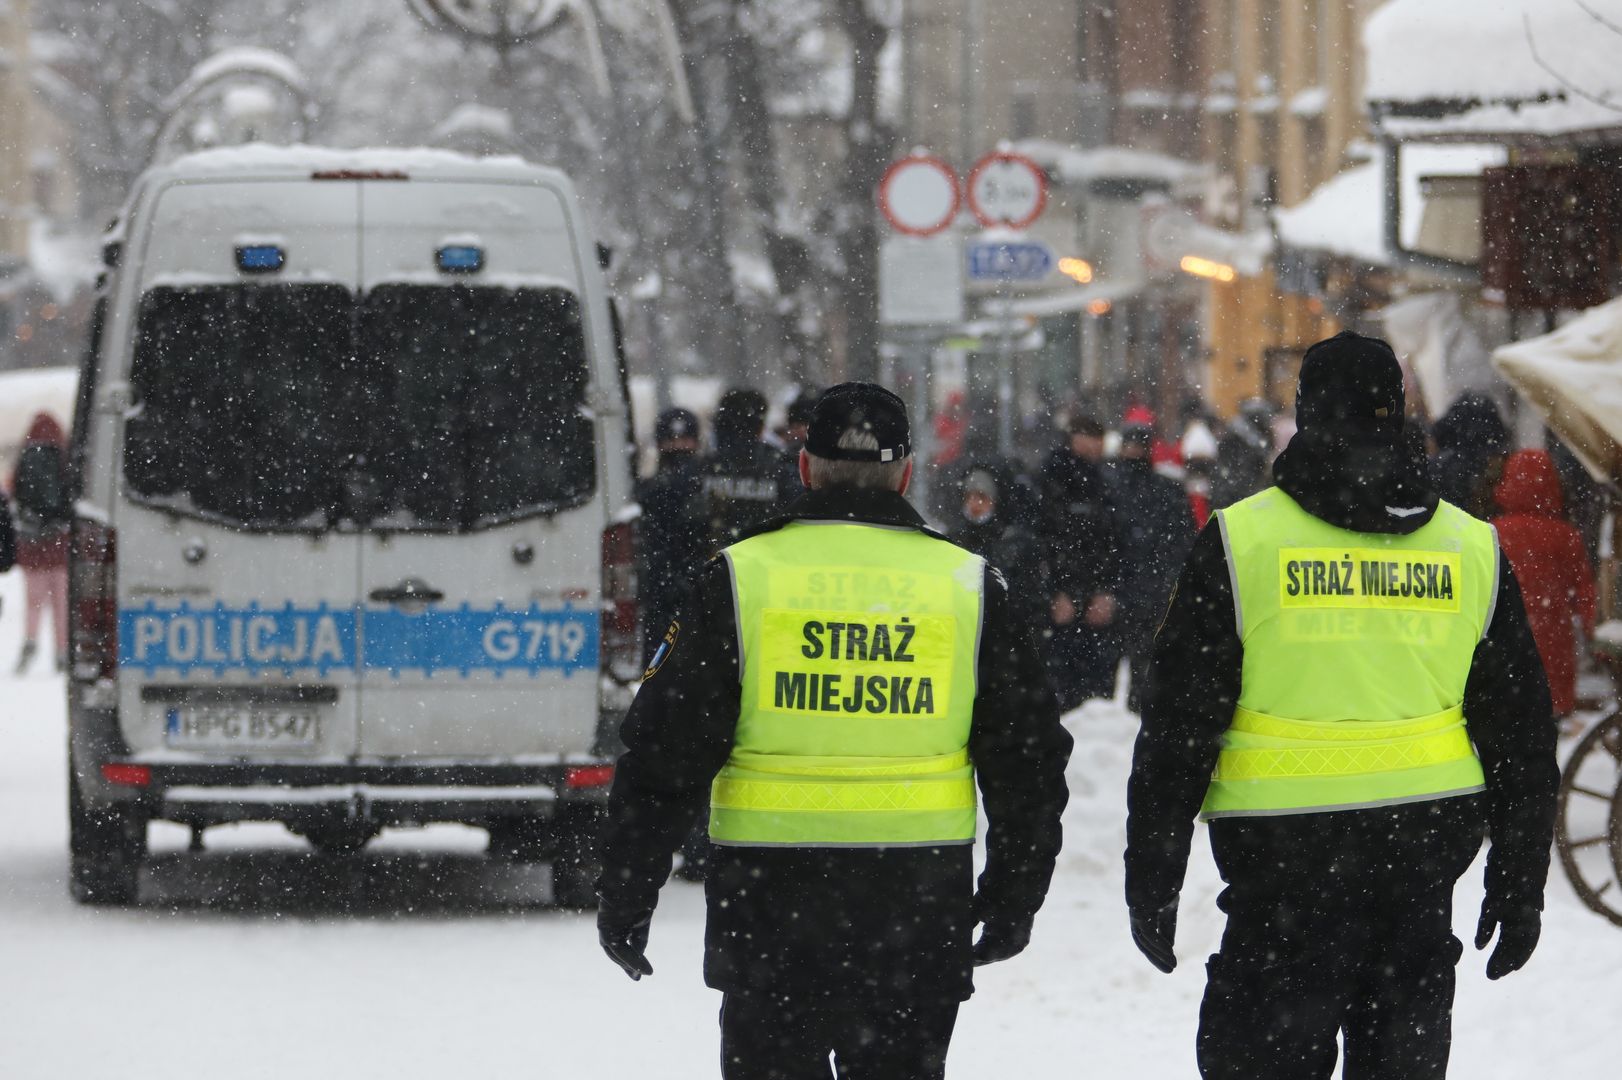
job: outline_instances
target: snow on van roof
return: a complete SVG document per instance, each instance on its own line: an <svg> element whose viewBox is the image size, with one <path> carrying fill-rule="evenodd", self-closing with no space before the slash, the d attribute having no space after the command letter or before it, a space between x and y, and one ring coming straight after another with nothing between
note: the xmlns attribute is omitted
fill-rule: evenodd
<svg viewBox="0 0 1622 1080"><path fill-rule="evenodd" d="M473 175L493 178L522 176L530 179L542 175L562 176L557 170L535 165L517 156L474 157L452 151L426 147L341 149L300 145L287 146L255 143L205 150L183 156L163 166L160 170L171 175L191 176L220 173L252 173L302 176L316 171L403 172L408 175Z"/></svg>

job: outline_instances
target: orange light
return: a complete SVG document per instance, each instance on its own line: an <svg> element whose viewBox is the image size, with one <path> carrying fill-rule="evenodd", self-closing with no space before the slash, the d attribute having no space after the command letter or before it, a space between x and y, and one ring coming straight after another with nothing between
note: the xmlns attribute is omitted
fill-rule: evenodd
<svg viewBox="0 0 1622 1080"><path fill-rule="evenodd" d="M1087 309L1088 313L1094 316L1102 316L1108 314L1112 309L1112 302L1104 298L1100 298L1092 301L1088 304Z"/></svg>
<svg viewBox="0 0 1622 1080"><path fill-rule="evenodd" d="M41 308L39 313L41 318L45 321L53 321L59 314L59 307L54 303L47 303Z"/></svg>
<svg viewBox="0 0 1622 1080"><path fill-rule="evenodd" d="M1233 282L1237 278L1236 270L1231 266L1197 256L1187 255L1181 259L1179 265L1182 270L1192 275L1225 283Z"/></svg>
<svg viewBox="0 0 1622 1080"><path fill-rule="evenodd" d="M1071 257L1066 257L1059 260L1057 266L1059 272L1082 284L1089 284L1094 279L1094 269L1089 263L1082 259Z"/></svg>
<svg viewBox="0 0 1622 1080"><path fill-rule="evenodd" d="M34 335L34 329L32 325L28 323L24 323L19 325L16 331L16 336L19 341L25 343L30 341Z"/></svg>

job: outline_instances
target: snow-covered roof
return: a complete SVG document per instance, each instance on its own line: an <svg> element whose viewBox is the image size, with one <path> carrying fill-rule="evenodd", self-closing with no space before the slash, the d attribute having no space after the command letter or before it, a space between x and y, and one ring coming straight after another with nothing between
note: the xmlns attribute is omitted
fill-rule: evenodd
<svg viewBox="0 0 1622 1080"><path fill-rule="evenodd" d="M1400 139L1488 137L1552 137L1622 128L1622 67L1616 60L1622 49L1622 0L1439 0L1392 0L1370 17L1363 30L1368 63L1364 93L1383 132Z"/></svg>
<svg viewBox="0 0 1622 1080"><path fill-rule="evenodd" d="M1280 241L1287 247L1300 250L1321 252L1377 266L1385 265L1389 260L1383 241L1383 170L1381 160L1375 159L1346 169L1321 185L1297 206L1276 211L1274 219Z"/></svg>
<svg viewBox="0 0 1622 1080"><path fill-rule="evenodd" d="M423 147L344 149L304 146L278 146L258 143L205 150L180 157L154 171L177 178L226 173L301 178L315 171L400 171L412 176L474 176L491 179L535 179L541 176L558 176L556 170L534 165L516 156L474 157L447 150Z"/></svg>
<svg viewBox="0 0 1622 1080"><path fill-rule="evenodd" d="M1373 266L1389 265L1391 257L1385 246L1384 154L1378 145L1354 144L1351 152L1366 158L1326 181L1295 207L1275 211L1273 217L1278 236L1284 247L1358 260ZM1400 156L1401 205L1406 208L1400 226L1402 245L1412 250L1419 241L1426 203L1425 181L1430 178L1479 176L1485 168L1505 163L1508 153L1499 145L1407 145Z"/></svg>
<svg viewBox="0 0 1622 1080"><path fill-rule="evenodd" d="M1084 184L1097 180L1117 180L1140 179L1160 181L1170 185L1198 181L1206 175L1206 166L1158 153L1121 146L1082 148L1065 143L1039 139L1026 139L1014 143L1014 150L1024 154L1055 175L1061 183Z"/></svg>

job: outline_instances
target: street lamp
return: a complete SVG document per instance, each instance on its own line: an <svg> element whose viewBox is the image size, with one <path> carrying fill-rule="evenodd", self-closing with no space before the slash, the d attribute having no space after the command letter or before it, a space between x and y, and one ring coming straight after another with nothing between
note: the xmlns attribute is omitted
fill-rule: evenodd
<svg viewBox="0 0 1622 1080"><path fill-rule="evenodd" d="M148 161L163 162L188 149L187 139L199 131L209 132L208 145L262 140L295 143L305 141L315 120L315 105L306 80L295 64L280 53L260 48L238 47L223 50L201 62L160 105L161 122L149 145ZM275 135L267 140L267 131Z"/></svg>
<svg viewBox="0 0 1622 1080"><path fill-rule="evenodd" d="M493 46L504 64L510 48L536 42L571 20L578 26L585 46L587 64L601 96L612 98L611 77L602 46L601 19L594 0L406 0L409 7L427 26L454 32L469 39ZM643 0L656 22L662 53L672 77L675 111L685 123L694 123L695 112L681 57L680 44L667 0Z"/></svg>

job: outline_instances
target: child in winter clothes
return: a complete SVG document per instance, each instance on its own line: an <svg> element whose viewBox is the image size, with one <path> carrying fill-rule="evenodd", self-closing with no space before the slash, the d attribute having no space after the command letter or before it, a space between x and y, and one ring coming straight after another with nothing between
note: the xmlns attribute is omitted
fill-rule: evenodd
<svg viewBox="0 0 1622 1080"><path fill-rule="evenodd" d="M1553 460L1546 451L1529 449L1516 452L1508 460L1494 491L1498 515L1493 521L1502 550L1519 582L1536 644L1546 670L1556 717L1568 718L1575 708L1577 642L1574 637L1573 618L1581 619L1585 634L1593 634L1595 615L1595 583L1581 534L1566 518L1562 490Z"/></svg>
<svg viewBox="0 0 1622 1080"><path fill-rule="evenodd" d="M56 666L59 671L65 666L67 647L67 546L71 515L64 480L66 437L54 417L42 412L34 416L11 484L17 512L16 564L23 569L27 602L24 643L15 669L19 675L28 669L36 652L41 623L48 611L54 636Z"/></svg>

